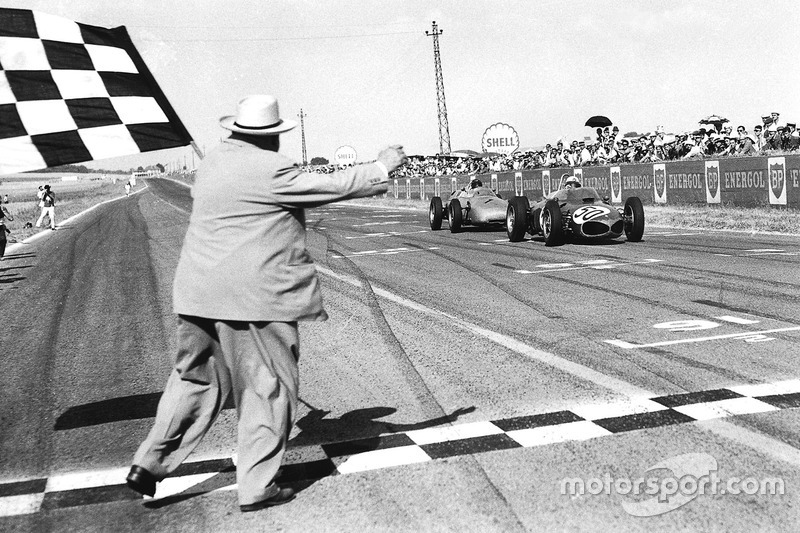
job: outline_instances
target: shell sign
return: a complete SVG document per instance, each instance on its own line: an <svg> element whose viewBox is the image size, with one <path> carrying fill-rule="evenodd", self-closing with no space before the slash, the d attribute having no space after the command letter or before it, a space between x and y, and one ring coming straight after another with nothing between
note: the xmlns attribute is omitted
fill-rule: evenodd
<svg viewBox="0 0 800 533"><path fill-rule="evenodd" d="M482 138L482 150L485 152L493 152L507 155L512 153L520 147L519 137L514 128L507 124L503 123L496 123L486 129Z"/></svg>
<svg viewBox="0 0 800 533"><path fill-rule="evenodd" d="M346 145L339 147L335 152L334 156L334 160L337 164L341 165L354 164L356 161L357 154L355 149L353 147Z"/></svg>

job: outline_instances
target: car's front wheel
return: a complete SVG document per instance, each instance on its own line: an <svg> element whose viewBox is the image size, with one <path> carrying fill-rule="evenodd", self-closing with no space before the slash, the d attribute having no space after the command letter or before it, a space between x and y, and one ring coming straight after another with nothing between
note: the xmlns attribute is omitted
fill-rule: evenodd
<svg viewBox="0 0 800 533"><path fill-rule="evenodd" d="M558 201L550 199L545 205L541 212L541 227L545 240L546 246L556 246L564 243L565 237L562 215Z"/></svg>
<svg viewBox="0 0 800 533"><path fill-rule="evenodd" d="M454 199L450 201L448 209L448 220L450 228L451 233L455 233L460 231L463 221L461 204L458 199Z"/></svg>
<svg viewBox="0 0 800 533"><path fill-rule="evenodd" d="M439 230L441 229L444 213L443 205L440 197L434 195L431 199L429 210L429 221L431 230Z"/></svg>
<svg viewBox="0 0 800 533"><path fill-rule="evenodd" d="M506 220L506 226L508 238L512 242L518 242L523 240L526 232L529 203L527 197L521 196L517 196L509 200L507 209Z"/></svg>
<svg viewBox="0 0 800 533"><path fill-rule="evenodd" d="M641 241L643 236L645 225L645 217L642 202L638 197L630 197L625 201L624 212L624 230L628 241L635 242Z"/></svg>

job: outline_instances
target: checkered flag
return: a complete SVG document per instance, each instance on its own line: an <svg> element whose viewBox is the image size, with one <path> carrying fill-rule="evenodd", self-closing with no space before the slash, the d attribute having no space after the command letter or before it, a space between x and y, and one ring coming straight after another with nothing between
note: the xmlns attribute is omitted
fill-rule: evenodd
<svg viewBox="0 0 800 533"><path fill-rule="evenodd" d="M0 175L188 145L192 143L192 139L138 53L124 27L110 29L86 25L63 18L29 10L0 8Z"/></svg>

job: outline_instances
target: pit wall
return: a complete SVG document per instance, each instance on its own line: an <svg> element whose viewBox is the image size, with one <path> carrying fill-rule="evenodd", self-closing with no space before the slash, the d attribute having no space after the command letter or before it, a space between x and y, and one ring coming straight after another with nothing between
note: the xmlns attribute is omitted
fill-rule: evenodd
<svg viewBox="0 0 800 533"><path fill-rule="evenodd" d="M757 157L680 161L657 163L569 168L553 168L471 175L458 175L435 177L390 179L389 198L429 200L432 196L448 197L451 192L466 186L474 176L505 198L524 195L533 200L538 200L558 188L563 173L575 174L583 185L596 188L601 196L607 195L613 203L622 204L629 196L638 196L644 204L709 205L723 204L739 207L759 207L770 206L800 208L800 154L774 157Z"/></svg>

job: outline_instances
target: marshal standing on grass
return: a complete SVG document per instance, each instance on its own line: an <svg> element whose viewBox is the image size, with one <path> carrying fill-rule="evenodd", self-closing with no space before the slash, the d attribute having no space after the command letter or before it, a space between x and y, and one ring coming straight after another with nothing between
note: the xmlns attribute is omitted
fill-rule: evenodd
<svg viewBox="0 0 800 533"><path fill-rule="evenodd" d="M299 356L298 320L326 320L316 269L305 247L305 209L341 200L386 193L388 173L402 165L406 157L399 145L381 150L376 162L325 175L303 172L296 163L279 154L279 135L297 126L294 122L281 120L276 99L262 94L241 99L236 116L223 117L219 123L233 133L200 163L192 190L193 207L174 282L174 310L178 315L178 350L175 365L160 401L152 430L136 452L126 484L141 494L154 495L156 485L184 461L211 426L231 391L238 414L238 446L237 477L240 508L243 513L285 503L294 498L293 489L279 487L275 482L296 413L299 381L297 364Z"/></svg>
<svg viewBox="0 0 800 533"><path fill-rule="evenodd" d="M6 220L10 221L14 220L12 215L4 205L0 205L0 262L4 259L5 250L7 245L7 233L11 232L6 228L5 223Z"/></svg>
<svg viewBox="0 0 800 533"><path fill-rule="evenodd" d="M48 216L50 223L50 230L56 230L55 215L55 195L52 191L49 185L45 185L43 189L43 195L41 198L41 202L42 210L40 216L35 225L37 227L41 227L44 217Z"/></svg>

